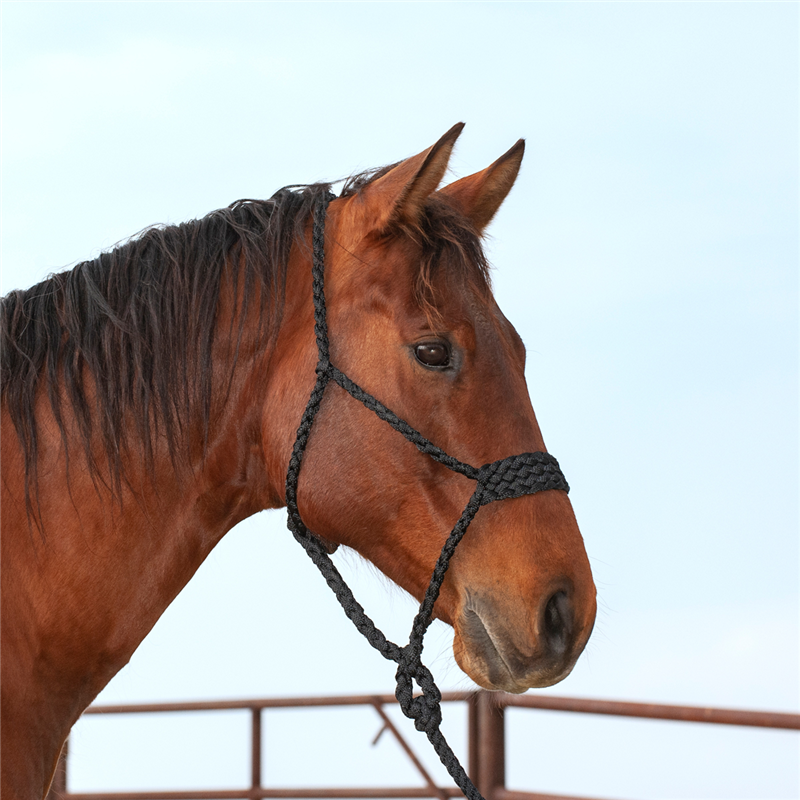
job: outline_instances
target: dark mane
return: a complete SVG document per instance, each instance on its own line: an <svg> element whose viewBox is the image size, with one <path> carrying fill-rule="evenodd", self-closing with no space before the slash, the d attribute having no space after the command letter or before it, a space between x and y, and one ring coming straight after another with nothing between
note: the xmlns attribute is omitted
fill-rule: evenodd
<svg viewBox="0 0 800 800"><path fill-rule="evenodd" d="M269 337L283 297L287 257L293 240L309 216L317 197L330 188L325 183L294 190L282 190L267 201L242 200L199 219L173 226L151 228L116 249L50 277L29 289L11 292L0 301L0 346L2 350L2 394L24 451L28 490L37 470L38 440L35 409L38 392L45 390L66 450L64 406L71 408L92 476L107 473L119 492L123 457L132 434L142 443L146 461L151 461L156 437L164 435L174 462L178 461L188 422L197 412L207 432L211 402L211 362L221 281L227 267L235 286L241 287L238 340L251 298L260 297L263 336ZM91 446L97 435L102 440L106 470L97 462Z"/></svg>
<svg viewBox="0 0 800 800"><path fill-rule="evenodd" d="M2 363L2 394L24 451L28 508L35 493L38 438L35 410L38 394L45 391L68 457L65 406L72 412L92 477L109 475L112 490L118 495L124 478L123 461L131 441L140 443L146 463L152 463L156 439L163 436L176 467L188 450L189 420L201 420L204 443L210 422L212 357L222 276L227 269L240 300L229 368L231 378L236 365L247 310L258 297L259 334L265 342L277 332L285 289L286 267L292 242L300 237L319 197L330 189L330 183L282 189L268 201L242 200L199 219L174 226L149 228L129 242L49 278L26 290L13 291L0 300L0 343ZM416 287L417 299L429 314L436 314L435 276L443 262L484 295L488 295L488 270L478 235L461 215L442 202L432 198L422 222L405 232L421 244L423 252ZM351 196L392 167L356 175L345 183L341 196ZM92 448L96 441L102 442L101 464Z"/></svg>

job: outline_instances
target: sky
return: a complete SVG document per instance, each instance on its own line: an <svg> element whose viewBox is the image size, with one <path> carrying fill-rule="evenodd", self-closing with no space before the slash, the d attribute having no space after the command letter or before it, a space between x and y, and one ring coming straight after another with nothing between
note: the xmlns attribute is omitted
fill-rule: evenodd
<svg viewBox="0 0 800 800"><path fill-rule="evenodd" d="M800 705L798 499L798 12L797 3L2 3L2 294L95 255L151 224L193 219L242 197L267 197L283 185L338 178L416 154L460 120L467 123L451 163L453 178L484 168L522 136L528 144L520 178L491 227L487 246L498 303L527 344L527 383L546 441L565 471L600 595L596 630L574 672L551 694L797 712ZM284 510L254 516L229 532L97 702L110 703L393 691L393 669L357 635L286 528ZM615 798L795 798L800 796L800 748L797 733L519 711L508 712L508 787L533 791ZM217 716L88 718L78 722L71 741L70 788L75 791L241 786L248 778L247 718L229 713ZM389 736L370 746L380 722L370 710L271 712L265 716L266 785L412 784L418 780ZM397 641L406 641L414 603L352 552L333 557L374 619ZM436 622L424 650L442 689L473 687L452 659L450 630ZM464 753L464 709L446 707L444 731ZM446 779L425 739L404 726L418 755L442 781Z"/></svg>

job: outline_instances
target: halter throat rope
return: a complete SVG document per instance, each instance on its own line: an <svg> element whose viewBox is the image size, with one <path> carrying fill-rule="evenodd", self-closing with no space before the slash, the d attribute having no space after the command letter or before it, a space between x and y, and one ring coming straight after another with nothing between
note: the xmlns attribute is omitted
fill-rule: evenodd
<svg viewBox="0 0 800 800"><path fill-rule="evenodd" d="M526 453L509 457L477 468L447 454L350 379L331 363L324 291L324 232L327 206L336 197L328 192L320 198L314 212L312 282L317 351L316 381L300 423L290 459L286 482L286 500L288 511L288 527L318 568L349 618L370 644L386 658L398 664L396 675L396 696L403 713L412 720L417 730L424 731L451 777L469 800L483 799L441 733L441 694L430 671L421 661L424 635L432 620L433 608L455 549L480 507L494 501L519 497L550 489L570 490L555 458L544 452ZM448 468L477 481L476 489L443 546L422 602L413 622L408 642L403 648L387 639L367 615L350 590L319 539L305 525L298 510L297 491L302 462L315 417L320 408L326 387L332 380L411 442L422 452ZM414 696L413 681L419 686L422 694Z"/></svg>

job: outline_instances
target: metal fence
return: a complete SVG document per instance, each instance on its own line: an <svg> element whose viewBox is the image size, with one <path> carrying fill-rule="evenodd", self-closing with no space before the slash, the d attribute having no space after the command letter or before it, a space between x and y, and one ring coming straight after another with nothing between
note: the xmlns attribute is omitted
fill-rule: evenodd
<svg viewBox="0 0 800 800"><path fill-rule="evenodd" d="M250 711L250 786L245 788L155 792L69 793L68 788L68 754L66 745L47 800L258 800L269 798L414 798L431 797L442 799L462 796L457 787L437 785L386 712L386 706L397 704L394 695L360 695L352 696L273 698L246 700L92 706L84 714L121 714L245 710ZM268 788L262 785L262 717L269 709L323 707L331 706L371 706L383 722L379 737L384 731L393 735L421 776L424 785L415 787ZM800 730L800 714L638 703L539 695L517 695L479 692L443 692L443 702L466 702L468 707L468 773L486 800L586 800L590 799L510 790L505 787L505 709L511 707L698 723L744 726L777 729Z"/></svg>

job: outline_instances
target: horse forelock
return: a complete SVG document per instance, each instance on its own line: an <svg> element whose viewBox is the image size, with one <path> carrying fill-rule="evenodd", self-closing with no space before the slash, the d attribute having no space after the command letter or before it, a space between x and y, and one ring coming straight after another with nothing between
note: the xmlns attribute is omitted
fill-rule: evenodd
<svg viewBox="0 0 800 800"><path fill-rule="evenodd" d="M426 205L426 212L422 217L413 235L421 241L422 253L415 281L415 300L426 315L432 330L441 329L444 324L441 309L445 294L451 295L455 291L468 292L470 302L477 302L485 307L489 305L492 297L489 267L479 235L468 221L448 203L433 195Z"/></svg>

